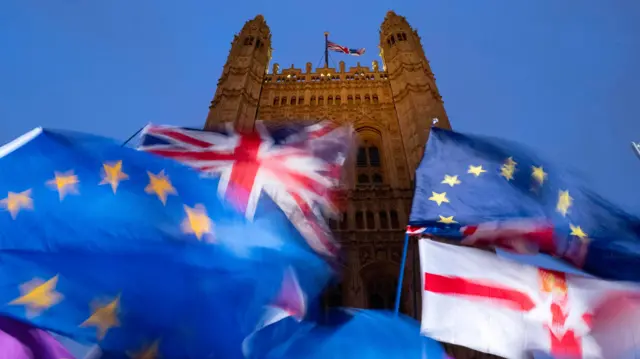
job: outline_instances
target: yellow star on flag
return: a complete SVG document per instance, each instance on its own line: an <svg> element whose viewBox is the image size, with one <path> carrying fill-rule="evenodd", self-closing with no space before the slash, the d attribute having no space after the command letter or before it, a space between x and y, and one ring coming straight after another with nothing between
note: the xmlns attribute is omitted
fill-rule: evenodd
<svg viewBox="0 0 640 359"><path fill-rule="evenodd" d="M501 167L501 176L508 180L512 180L514 178L513 176L516 168L506 164L502 166Z"/></svg>
<svg viewBox="0 0 640 359"><path fill-rule="evenodd" d="M147 346L138 352L136 353L127 353L130 358L135 359L155 359L159 358L159 340L155 340L151 345Z"/></svg>
<svg viewBox="0 0 640 359"><path fill-rule="evenodd" d="M513 157L509 157L506 161L507 162L500 167L501 174L499 174L509 181L513 179L516 168L517 163L511 158Z"/></svg>
<svg viewBox="0 0 640 359"><path fill-rule="evenodd" d="M101 185L107 184L111 185L114 195L120 182L129 178L127 174L123 172L122 167L122 161L118 161L114 163L104 163L102 173L102 181L98 184Z"/></svg>
<svg viewBox="0 0 640 359"><path fill-rule="evenodd" d="M432 191L432 196L428 199L435 202L436 202L439 207L443 202L445 203L449 203L449 201L446 197L446 192L439 193L433 192Z"/></svg>
<svg viewBox="0 0 640 359"><path fill-rule="evenodd" d="M17 216L17 215L21 209L33 209L33 201L31 197L31 188L20 193L8 192L8 197L4 199L0 200L0 205L5 208L9 211L14 220Z"/></svg>
<svg viewBox="0 0 640 359"><path fill-rule="evenodd" d="M545 173L542 166L538 167L534 166L532 166L532 177L541 185L542 185L547 176L547 175L546 171Z"/></svg>
<svg viewBox="0 0 640 359"><path fill-rule="evenodd" d="M154 174L150 172L147 172L150 182L145 188L145 192L151 194L156 194L164 206L166 204L167 196L170 194L176 195L177 193L175 189L172 185L168 177L164 173L164 169L157 174Z"/></svg>
<svg viewBox="0 0 640 359"><path fill-rule="evenodd" d="M82 327L93 326L97 327L97 339L102 340L105 336L108 330L114 327L118 327L120 323L118 319L117 313L119 309L119 304L120 298L119 296L105 305L96 305L90 317L81 324Z"/></svg>
<svg viewBox="0 0 640 359"><path fill-rule="evenodd" d="M486 172L487 171L483 169L481 165L480 166L476 166L470 165L468 170L467 173L472 174L476 177L479 177L481 174Z"/></svg>
<svg viewBox="0 0 640 359"><path fill-rule="evenodd" d="M197 204L192 208L185 205L184 207L187 217L183 222L182 226L185 233L192 233L200 240L206 234L213 234L213 224L212 220L208 216L205 208L202 204Z"/></svg>
<svg viewBox="0 0 640 359"><path fill-rule="evenodd" d="M78 190L77 185L79 182L78 178L73 171L68 171L63 173L55 171L54 174L54 178L46 182L48 185L58 191L60 201L62 201L67 194L78 194Z"/></svg>
<svg viewBox="0 0 640 359"><path fill-rule="evenodd" d="M60 302L63 298L62 294L61 294L55 290L59 276L57 275L45 282L37 278L21 285L20 288L21 296L9 303L11 305L22 305L26 306L27 316L31 317L39 315L42 311L51 307Z"/></svg>
<svg viewBox="0 0 640 359"><path fill-rule="evenodd" d="M567 214L570 207L572 206L573 198L571 197L570 196L568 191L559 191L559 195L557 204L556 209L559 213L566 217Z"/></svg>
<svg viewBox="0 0 640 359"><path fill-rule="evenodd" d="M445 184L447 184L453 187L456 185L461 183L461 181L459 180L457 175L452 176L446 175L445 174L444 180L440 183Z"/></svg>
<svg viewBox="0 0 640 359"><path fill-rule="evenodd" d="M450 224L459 223L453 219L454 216L445 217L441 215L439 215L440 219L437 221L440 223L446 224Z"/></svg>
<svg viewBox="0 0 640 359"><path fill-rule="evenodd" d="M572 224L570 224L571 233L569 234L578 237L581 239L583 239L587 237L587 235L582 229L580 226L575 226Z"/></svg>

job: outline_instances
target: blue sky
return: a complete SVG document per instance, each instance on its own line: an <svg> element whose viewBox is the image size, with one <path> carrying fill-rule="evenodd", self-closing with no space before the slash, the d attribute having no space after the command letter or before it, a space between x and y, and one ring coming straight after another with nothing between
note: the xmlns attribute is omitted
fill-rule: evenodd
<svg viewBox="0 0 640 359"><path fill-rule="evenodd" d="M331 31L331 40L350 47L366 47L369 51L361 58L332 55L333 62L344 60L348 66L377 60L378 30L386 12L392 8L419 30L454 130L509 138L522 143L580 173L596 190L628 210L640 215L640 160L633 154L629 141L640 141L640 111L637 88L640 78L640 4L635 0L537 0L533 1L421 0L388 2L376 1L274 1L135 0L84 1L76 0L5 0L0 5L0 142L5 142L37 126L81 130L124 140L148 122L190 126L202 126L232 39L245 21L263 13L273 33L273 61L285 66L303 67L307 61L318 64L323 52L323 31Z"/></svg>

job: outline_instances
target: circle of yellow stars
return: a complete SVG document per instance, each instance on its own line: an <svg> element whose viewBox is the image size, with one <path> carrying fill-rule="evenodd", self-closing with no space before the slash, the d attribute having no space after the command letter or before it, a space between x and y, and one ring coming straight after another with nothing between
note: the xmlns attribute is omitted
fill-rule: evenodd
<svg viewBox="0 0 640 359"><path fill-rule="evenodd" d="M556 207L556 212L566 218L573 204L573 199L570 195L568 190L560 190L558 196ZM500 167L499 175L509 181L513 180L516 172L518 163L512 157L508 157ZM534 183L540 188L548 178L548 173L544 170L543 166L531 166L531 177ZM433 201L439 207L444 203L451 203L446 192L437 192L433 191L428 200ZM581 227L570 223L570 235L576 237L582 241L588 241L588 236ZM452 188L462 183L458 175L445 174L441 184L447 185ZM467 173L477 178L487 172L482 165L468 165ZM447 224L454 224L458 223L453 216L438 215L439 218L438 223Z"/></svg>
<svg viewBox="0 0 640 359"><path fill-rule="evenodd" d="M194 207L184 206L186 216L181 226L184 233L193 234L199 241L205 236L213 234L213 222L209 217L205 207L197 203ZM54 171L54 177L45 183L48 187L58 192L59 200L63 201L67 195L80 195L79 188L80 180L73 170L61 172ZM167 174L162 170L157 173L147 172L149 183L144 189L147 194L155 195L164 206L169 196L179 194L173 186ZM15 220L21 211L34 209L31 189L27 189L21 192L9 192L6 198L0 200L0 206L10 213L11 217ZM115 195L121 182L130 178L123 168L123 160L103 163L101 170L101 180L98 185L109 185Z"/></svg>
<svg viewBox="0 0 640 359"><path fill-rule="evenodd" d="M26 317L31 318L39 315L44 311L54 306L62 301L65 297L55 289L60 279L58 274L45 281L36 277L20 286L20 296L8 303L14 306L24 306ZM97 341L103 340L111 329L121 326L118 316L120 309L120 295L108 300L101 300L91 304L91 315L78 326L95 328ZM205 236L213 234L214 225L205 208L202 204L197 204L192 207L184 205L185 217L181 225L183 233L192 234L201 241ZM56 191L61 202L69 195L79 195L80 180L73 170L60 172L55 171L52 179L46 181L46 186ZM173 186L168 176L163 170L157 173L147 172L149 180L148 185L143 189L147 193L155 196L165 206L170 195L175 196L179 194ZM7 197L0 200L0 207L9 212L11 218L15 220L22 211L34 209L34 202L32 196L32 189L26 189L20 192L8 192ZM101 180L98 185L109 185L115 196L121 182L129 179L129 175L124 172L123 161L105 162L101 169ZM159 357L159 339L136 351L127 354L134 359L154 359Z"/></svg>

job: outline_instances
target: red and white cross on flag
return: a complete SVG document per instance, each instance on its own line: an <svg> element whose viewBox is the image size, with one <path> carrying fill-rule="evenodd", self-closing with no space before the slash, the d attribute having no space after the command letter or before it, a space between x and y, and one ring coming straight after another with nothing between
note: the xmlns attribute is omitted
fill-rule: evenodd
<svg viewBox="0 0 640 359"><path fill-rule="evenodd" d="M516 263L481 250L445 244L422 238L420 242L420 258L423 276L423 290L422 332L437 340L508 358L525 358L533 351L547 352L555 358L603 358L602 344L592 334L594 316L602 319L603 310L611 305L611 298L634 297L640 294L639 289L631 284L607 281L556 272ZM606 330L627 330L618 326L610 326Z"/></svg>
<svg viewBox="0 0 640 359"><path fill-rule="evenodd" d="M336 255L338 244L333 241L322 215L334 209L332 194L338 182L344 157L339 146L326 150L326 146L342 139L343 144L350 129L337 128L327 123L320 123L297 130L285 143L277 143L271 132L261 123L257 123L254 131L238 132L230 124L221 131L201 131L168 126L149 125L144 129L142 145L138 149L176 160L202 171L220 178L218 189L220 196L230 202L250 220L254 218L259 199L265 194L280 207L314 250L326 255Z"/></svg>

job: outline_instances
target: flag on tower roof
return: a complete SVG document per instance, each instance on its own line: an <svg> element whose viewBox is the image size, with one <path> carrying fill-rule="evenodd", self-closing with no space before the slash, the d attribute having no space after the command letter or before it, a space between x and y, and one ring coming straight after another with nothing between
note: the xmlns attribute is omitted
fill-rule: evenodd
<svg viewBox="0 0 640 359"><path fill-rule="evenodd" d="M493 245L507 248L520 253L542 252L561 258L591 274L605 278L640 282L640 219L620 209L591 190L574 175L548 161L542 160L531 151L508 141L458 133L434 127L431 131L424 156L416 172L416 187L408 229L409 233L422 233L458 240L467 245Z"/></svg>
<svg viewBox="0 0 640 359"><path fill-rule="evenodd" d="M329 50L355 56L360 56L364 54L365 52L365 48L361 48L357 49L349 48L327 40L327 46L328 50Z"/></svg>

